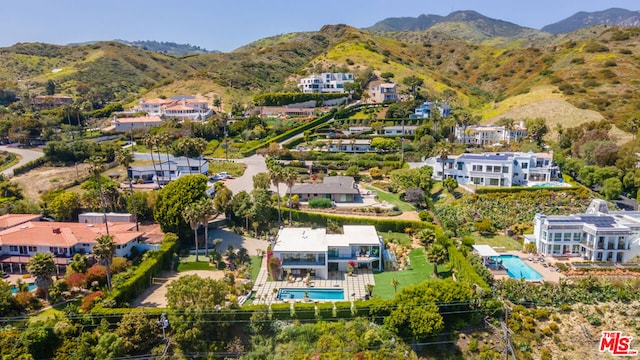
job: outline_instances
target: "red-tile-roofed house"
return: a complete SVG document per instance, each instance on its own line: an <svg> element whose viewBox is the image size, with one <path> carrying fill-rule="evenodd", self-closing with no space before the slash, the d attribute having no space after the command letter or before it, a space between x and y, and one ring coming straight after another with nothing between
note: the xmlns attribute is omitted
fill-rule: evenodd
<svg viewBox="0 0 640 360"><path fill-rule="evenodd" d="M31 221L39 221L43 216L39 214L6 214L1 216L0 217L0 231L5 229L25 223Z"/></svg>

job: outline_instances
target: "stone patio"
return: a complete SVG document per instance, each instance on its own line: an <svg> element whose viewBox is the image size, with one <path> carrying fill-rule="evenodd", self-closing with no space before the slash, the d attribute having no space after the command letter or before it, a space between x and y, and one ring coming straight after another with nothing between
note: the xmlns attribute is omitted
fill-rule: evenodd
<svg viewBox="0 0 640 360"><path fill-rule="evenodd" d="M264 304L283 303L284 301L277 299L273 289L288 288L328 288L335 289L340 288L344 289L345 300L319 300L319 302L347 301L362 300L366 294L366 285L369 284L375 285L375 282L372 270L364 269L360 269L354 270L353 275L349 276L344 272L332 272L329 279L323 279L311 278L310 286L305 285L304 280L291 282L285 281L268 281L268 273L265 256L263 260L261 268L252 291L254 292L253 304Z"/></svg>

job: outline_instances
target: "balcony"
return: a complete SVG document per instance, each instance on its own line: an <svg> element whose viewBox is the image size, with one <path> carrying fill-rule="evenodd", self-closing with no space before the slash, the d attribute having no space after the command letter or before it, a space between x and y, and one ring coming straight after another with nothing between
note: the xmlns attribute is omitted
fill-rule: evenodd
<svg viewBox="0 0 640 360"><path fill-rule="evenodd" d="M309 260L303 259L284 259L286 260L282 260L282 265L285 266L297 266L295 267L304 266L324 266L326 265L324 261Z"/></svg>

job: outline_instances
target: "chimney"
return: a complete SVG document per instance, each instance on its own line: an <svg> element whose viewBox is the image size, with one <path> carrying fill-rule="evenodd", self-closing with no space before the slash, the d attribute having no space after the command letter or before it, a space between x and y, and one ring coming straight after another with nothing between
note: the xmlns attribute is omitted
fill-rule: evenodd
<svg viewBox="0 0 640 360"><path fill-rule="evenodd" d="M52 228L52 232L55 234L60 234L61 232L60 228L58 227L54 228Z"/></svg>

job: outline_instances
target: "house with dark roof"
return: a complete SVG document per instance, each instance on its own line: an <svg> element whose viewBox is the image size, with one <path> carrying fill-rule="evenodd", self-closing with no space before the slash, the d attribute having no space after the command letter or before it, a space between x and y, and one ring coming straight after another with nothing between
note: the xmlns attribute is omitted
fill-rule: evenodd
<svg viewBox="0 0 640 360"><path fill-rule="evenodd" d="M152 165L134 167L130 167L127 172L128 177L132 179L140 180L146 183L166 184L171 181L185 175L196 174L201 174L208 175L209 169L209 162L205 159L198 159L183 157L170 157L169 159Z"/></svg>
<svg viewBox="0 0 640 360"><path fill-rule="evenodd" d="M353 177L345 176L328 176L324 178L322 183L314 184L302 184L294 185L291 190L291 193L299 196L299 201L307 201L314 198L326 198L341 203L354 202L359 194L359 191Z"/></svg>

